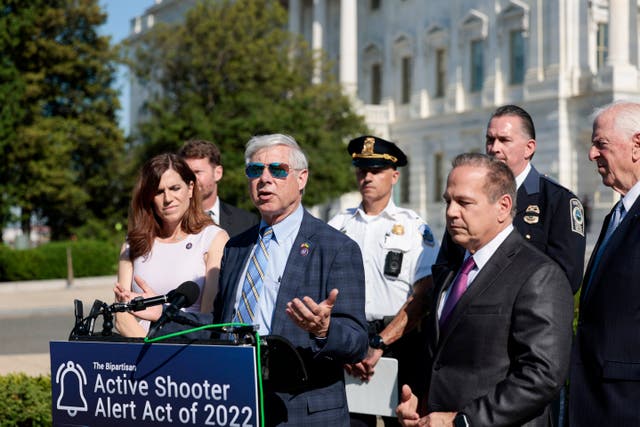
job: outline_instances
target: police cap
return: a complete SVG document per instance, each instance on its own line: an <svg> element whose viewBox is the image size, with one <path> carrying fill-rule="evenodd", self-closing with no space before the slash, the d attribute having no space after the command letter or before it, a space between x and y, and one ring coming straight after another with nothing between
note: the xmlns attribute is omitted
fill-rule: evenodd
<svg viewBox="0 0 640 427"><path fill-rule="evenodd" d="M348 146L348 151L352 157L354 166L364 168L400 167L407 165L407 157L397 145L378 137L366 135L351 140Z"/></svg>

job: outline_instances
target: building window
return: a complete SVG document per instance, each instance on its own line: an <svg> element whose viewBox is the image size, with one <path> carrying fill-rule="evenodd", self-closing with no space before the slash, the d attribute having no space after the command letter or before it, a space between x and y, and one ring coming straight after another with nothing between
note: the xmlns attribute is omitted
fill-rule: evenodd
<svg viewBox="0 0 640 427"><path fill-rule="evenodd" d="M381 87L382 83L381 68L381 64L373 64L371 68L371 104L377 105L381 105Z"/></svg>
<svg viewBox="0 0 640 427"><path fill-rule="evenodd" d="M370 0L370 10L376 10L380 9L381 1L382 0Z"/></svg>
<svg viewBox="0 0 640 427"><path fill-rule="evenodd" d="M470 92L477 92L482 90L484 78L484 63L483 40L473 40L471 43L471 67Z"/></svg>
<svg viewBox="0 0 640 427"><path fill-rule="evenodd" d="M524 83L525 71L525 41L523 31L519 30L510 32L510 84L515 85Z"/></svg>
<svg viewBox="0 0 640 427"><path fill-rule="evenodd" d="M600 70L605 66L608 56L608 23L599 23L597 27L597 45L596 49L597 61L597 69Z"/></svg>
<svg viewBox="0 0 640 427"><path fill-rule="evenodd" d="M445 49L437 49L435 53L436 57L436 86L435 95L437 98L444 97L446 89L447 83L447 57Z"/></svg>
<svg viewBox="0 0 640 427"><path fill-rule="evenodd" d="M442 195L444 188L444 156L442 152L438 152L434 154L433 181L434 185L433 198L433 202L442 202Z"/></svg>
<svg viewBox="0 0 640 427"><path fill-rule="evenodd" d="M411 57L403 57L401 64L402 81L401 92L401 103L406 104L410 103L411 91L411 80L412 62Z"/></svg>
<svg viewBox="0 0 640 427"><path fill-rule="evenodd" d="M401 176L400 183L400 203L404 204L408 204L410 201L410 172L409 165L406 165L403 169Z"/></svg>

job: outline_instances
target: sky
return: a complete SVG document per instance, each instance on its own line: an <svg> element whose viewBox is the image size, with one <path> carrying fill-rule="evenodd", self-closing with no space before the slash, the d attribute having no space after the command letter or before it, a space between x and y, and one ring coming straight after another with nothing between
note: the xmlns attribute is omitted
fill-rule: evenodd
<svg viewBox="0 0 640 427"><path fill-rule="evenodd" d="M154 5L154 0L99 0L99 3L108 15L106 24L99 28L100 33L106 35L110 35L114 44L120 42L130 34L130 23L131 19L142 14L148 8ZM120 90L120 99L121 109L119 112L119 120L120 126L124 131L127 136L129 132L129 90L128 76L126 67L119 67L116 82L116 88Z"/></svg>

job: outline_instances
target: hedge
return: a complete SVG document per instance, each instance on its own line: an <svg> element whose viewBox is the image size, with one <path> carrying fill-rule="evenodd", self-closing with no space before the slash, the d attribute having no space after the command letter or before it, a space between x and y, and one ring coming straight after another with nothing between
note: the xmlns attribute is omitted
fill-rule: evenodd
<svg viewBox="0 0 640 427"><path fill-rule="evenodd" d="M51 380L50 376L41 376L31 377L21 373L19 374L11 374L4 376L0 376L0 425L4 427L7 426L52 426L51 399Z"/></svg>
<svg viewBox="0 0 640 427"><path fill-rule="evenodd" d="M0 282L5 281L39 280L48 279L59 279L67 277L67 248L70 247L72 256L74 277L88 277L110 275L116 274L119 250L118 246L108 242L88 240L80 241L51 242L32 249L20 250L13 249L7 246L0 245Z"/></svg>

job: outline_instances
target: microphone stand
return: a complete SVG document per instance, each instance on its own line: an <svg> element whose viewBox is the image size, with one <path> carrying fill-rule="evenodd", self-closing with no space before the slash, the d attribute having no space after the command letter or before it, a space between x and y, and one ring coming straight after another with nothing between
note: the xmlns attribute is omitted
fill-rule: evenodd
<svg viewBox="0 0 640 427"><path fill-rule="evenodd" d="M80 337L95 336L94 329L95 321L98 317L102 317L102 330L100 336L109 337L113 335L113 311L111 306L99 300L95 300L89 315L83 318L83 305L81 300L74 300L75 314L75 324L69 336L69 340L76 340Z"/></svg>

